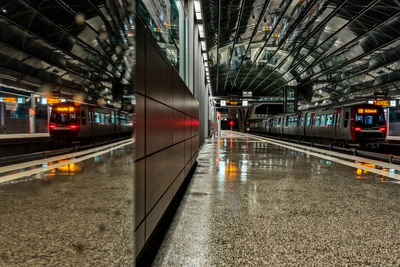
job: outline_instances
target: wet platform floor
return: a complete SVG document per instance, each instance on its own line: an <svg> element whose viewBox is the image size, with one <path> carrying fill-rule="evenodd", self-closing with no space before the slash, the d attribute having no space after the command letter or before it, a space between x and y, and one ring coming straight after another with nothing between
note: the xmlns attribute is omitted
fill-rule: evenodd
<svg viewBox="0 0 400 267"><path fill-rule="evenodd" d="M257 266L280 265L370 265L398 266L400 262L400 185L395 181L367 171L347 166L310 155L271 144L231 132L224 132L221 138L209 139L200 152L198 166L153 264L155 266Z"/></svg>
<svg viewBox="0 0 400 267"><path fill-rule="evenodd" d="M0 266L132 266L134 261L133 238L133 179L134 173L133 146L132 144L80 162L64 165L49 171L22 178L15 181L0 184Z"/></svg>

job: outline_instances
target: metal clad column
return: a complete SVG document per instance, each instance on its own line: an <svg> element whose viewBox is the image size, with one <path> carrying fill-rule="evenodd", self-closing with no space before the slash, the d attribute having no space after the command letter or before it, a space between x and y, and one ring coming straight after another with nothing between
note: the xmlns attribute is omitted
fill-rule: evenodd
<svg viewBox="0 0 400 267"><path fill-rule="evenodd" d="M186 82L185 77L185 67L186 63L185 56L185 27L181 27L185 25L185 19L183 7L181 2L177 2L178 9L179 13L179 26L180 24L179 31L179 72L182 79Z"/></svg>
<svg viewBox="0 0 400 267"><path fill-rule="evenodd" d="M0 103L0 125L1 133L5 133L4 124L5 117L4 116L5 111L4 110L4 103Z"/></svg>
<svg viewBox="0 0 400 267"><path fill-rule="evenodd" d="M30 132L31 133L35 133L35 114L36 100L36 96L33 94L31 94L31 108L29 110L29 122L30 128L29 126Z"/></svg>
<svg viewBox="0 0 400 267"><path fill-rule="evenodd" d="M189 0L188 7L188 56L188 80L187 84L190 91L193 93L194 83L194 63L195 65L194 58L194 47L195 43L194 39L195 29L194 24L195 26L194 19L194 2L193 0Z"/></svg>

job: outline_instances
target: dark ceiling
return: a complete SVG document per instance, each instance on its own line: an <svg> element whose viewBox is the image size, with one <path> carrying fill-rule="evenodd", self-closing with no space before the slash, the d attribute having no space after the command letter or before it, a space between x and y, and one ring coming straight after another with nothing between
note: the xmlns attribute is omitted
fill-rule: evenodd
<svg viewBox="0 0 400 267"><path fill-rule="evenodd" d="M239 95L245 90L253 91L253 96L282 96L284 88L296 88L304 106L325 105L344 101L382 91L395 90L400 86L399 62L400 58L400 1L395 0L234 0L202 0L212 87L214 96Z"/></svg>
<svg viewBox="0 0 400 267"><path fill-rule="evenodd" d="M127 90L132 90L131 77L134 59L133 36L133 4L132 0L111 1L107 0L20 0L0 1L0 78L3 84L8 80L21 82L44 93L59 91L64 93L81 94L85 101L96 102L100 99L121 104L123 96L129 94Z"/></svg>

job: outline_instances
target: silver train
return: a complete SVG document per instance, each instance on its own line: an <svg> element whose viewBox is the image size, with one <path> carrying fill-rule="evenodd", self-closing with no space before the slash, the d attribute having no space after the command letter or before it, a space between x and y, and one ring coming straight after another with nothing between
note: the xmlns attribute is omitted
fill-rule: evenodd
<svg viewBox="0 0 400 267"><path fill-rule="evenodd" d="M301 139L310 140L316 139L325 143L333 143L346 145L355 144L362 146L371 144L375 145L385 141L386 134L387 130L384 109L380 106L365 104L337 107L326 109L320 109L292 114L276 115L272 116L265 120L252 121L249 123L251 132L271 135L284 136Z"/></svg>
<svg viewBox="0 0 400 267"><path fill-rule="evenodd" d="M59 140L82 140L97 137L107 137L127 135L132 134L133 130L133 118L132 114L108 108L102 108L94 105L86 104L80 104L78 105L72 102L67 102L53 105L52 108L49 121L49 132L52 139Z"/></svg>

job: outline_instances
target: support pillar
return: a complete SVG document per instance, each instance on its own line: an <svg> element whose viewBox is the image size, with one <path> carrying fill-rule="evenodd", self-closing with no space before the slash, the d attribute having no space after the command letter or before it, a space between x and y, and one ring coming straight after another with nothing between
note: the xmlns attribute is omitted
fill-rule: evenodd
<svg viewBox="0 0 400 267"><path fill-rule="evenodd" d="M35 133L35 125L36 117L35 113L36 101L36 96L33 94L31 94L31 106L29 110L29 126L30 131L28 132L32 133L30 134Z"/></svg>

